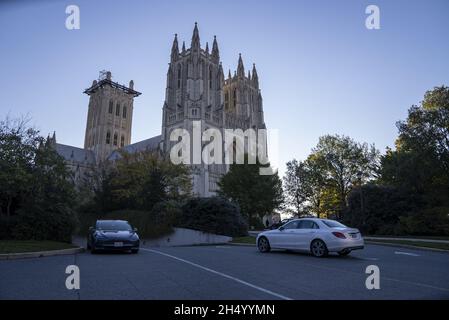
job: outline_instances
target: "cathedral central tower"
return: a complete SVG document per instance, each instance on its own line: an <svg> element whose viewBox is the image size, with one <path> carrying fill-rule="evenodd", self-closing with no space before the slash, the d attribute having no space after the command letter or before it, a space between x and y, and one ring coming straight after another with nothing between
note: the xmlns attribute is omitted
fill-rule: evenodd
<svg viewBox="0 0 449 320"><path fill-rule="evenodd" d="M224 75L220 57L217 39L214 35L211 51L207 42L205 48L201 48L200 37L197 23L195 23L190 48L186 49L185 42L179 50L178 38L175 34L172 46L168 71L165 101L163 108L162 131L163 151L169 155L172 146L178 142L170 142L170 134L172 130L180 128L185 129L192 135L194 121L200 122L202 131L212 128L219 129L224 137L224 129L231 129L266 128L263 119L262 99L260 93L257 72L253 66L253 76L244 74L243 58L239 55L238 70L234 77L229 76L226 82ZM194 193L203 196L210 196L215 194L218 189L217 183L220 178L228 169L226 164L201 165L195 164L192 168ZM193 155L193 143L189 154Z"/></svg>

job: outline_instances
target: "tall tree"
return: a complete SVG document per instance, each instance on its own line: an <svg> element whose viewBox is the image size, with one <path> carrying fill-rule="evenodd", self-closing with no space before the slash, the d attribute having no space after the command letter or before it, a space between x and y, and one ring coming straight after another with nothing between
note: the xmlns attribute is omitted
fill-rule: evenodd
<svg viewBox="0 0 449 320"><path fill-rule="evenodd" d="M346 200L349 193L354 186L373 179L378 168L379 153L374 146L366 143L359 143L347 136L333 135L326 135L319 138L318 144L312 151L309 161L315 165L316 177L325 188L321 190L321 195L314 194L320 197L320 206L325 205L326 209L325 211L334 213L339 219L346 206ZM338 209L333 205L338 202Z"/></svg>
<svg viewBox="0 0 449 320"><path fill-rule="evenodd" d="M396 144L396 150L388 150L382 158L382 163L380 179L381 183L398 187L411 193L427 202L432 206L449 206L449 87L441 86L427 92L420 106L413 106L409 109L407 119L397 123L399 134Z"/></svg>
<svg viewBox="0 0 449 320"><path fill-rule="evenodd" d="M228 173L222 177L218 184L220 188L219 194L237 203L240 207L242 213L247 217L249 222L256 218L261 218L267 214L272 214L274 210L281 208L283 204L284 200L282 189L282 182L277 173L270 175L260 175L259 169L263 166L259 163L253 164L249 164L245 155L245 164L232 164Z"/></svg>
<svg viewBox="0 0 449 320"><path fill-rule="evenodd" d="M309 182L309 173L306 167L305 162L298 161L295 159L286 163L286 172L283 181L283 186L285 191L286 199L286 204L291 206L291 207L295 208L295 214L300 217L303 212L308 211L308 201L311 195L311 190Z"/></svg>
<svg viewBox="0 0 449 320"><path fill-rule="evenodd" d="M125 209L151 210L156 203L169 200L180 200L190 195L191 191L191 184L189 170L185 165L175 165L154 153L146 152L142 152L130 154L122 151L121 158L114 163L100 169L94 174L94 178L90 180L91 188L94 193L94 205L100 210L104 212Z"/></svg>

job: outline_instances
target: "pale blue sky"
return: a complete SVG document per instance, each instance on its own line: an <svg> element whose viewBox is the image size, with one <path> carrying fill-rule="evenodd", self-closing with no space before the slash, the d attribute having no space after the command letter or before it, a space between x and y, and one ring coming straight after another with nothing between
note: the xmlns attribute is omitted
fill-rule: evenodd
<svg viewBox="0 0 449 320"><path fill-rule="evenodd" d="M388 146L392 146L397 133L395 122L406 117L407 109L422 100L425 91L437 85L449 85L449 0L388 1L293 1L245 0L212 1L208 0L134 1L79 0L65 1L0 1L0 116L30 114L36 127L45 135L56 130L58 142L82 147L87 114L88 96L82 93L102 69L112 70L114 81L126 84L133 78L137 90L143 93L135 102L132 138L134 142L159 134L161 127L161 110L164 100L167 66L174 33L189 46L194 23L198 22L202 47L216 35L225 72L236 69L238 55L241 51L246 69L256 62L264 101L265 117L267 127L279 129L281 141L280 150L281 174L285 162L293 158L304 159L322 134L335 133L348 135L359 141L374 143L382 151ZM69 31L65 27L65 7L71 4L79 5L81 13L81 29ZM365 29L365 7L370 4L379 5L381 15L381 30Z"/></svg>

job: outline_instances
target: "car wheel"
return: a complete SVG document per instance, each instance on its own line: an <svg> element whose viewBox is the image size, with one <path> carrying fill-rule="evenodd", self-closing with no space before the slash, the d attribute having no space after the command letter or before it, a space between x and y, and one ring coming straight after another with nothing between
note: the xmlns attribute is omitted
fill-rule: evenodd
<svg viewBox="0 0 449 320"><path fill-rule="evenodd" d="M271 249L268 239L265 237L260 237L258 241L258 247L259 251L265 253L265 252L269 252Z"/></svg>
<svg viewBox="0 0 449 320"><path fill-rule="evenodd" d="M341 256L345 256L350 255L348 254L352 251L348 250L343 250L337 253Z"/></svg>
<svg viewBox="0 0 449 320"><path fill-rule="evenodd" d="M136 254L139 252L139 249L133 249L132 248L131 253Z"/></svg>
<svg viewBox="0 0 449 320"><path fill-rule="evenodd" d="M321 240L317 239L317 240L312 241L310 248L311 254L316 257L324 257L328 255L328 250L326 244Z"/></svg>

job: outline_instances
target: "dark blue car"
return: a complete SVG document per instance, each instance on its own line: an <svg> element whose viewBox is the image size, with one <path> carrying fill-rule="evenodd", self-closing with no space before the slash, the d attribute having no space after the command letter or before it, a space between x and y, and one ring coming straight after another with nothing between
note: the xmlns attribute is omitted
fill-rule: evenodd
<svg viewBox="0 0 449 320"><path fill-rule="evenodd" d="M139 237L137 233L137 229L133 229L127 221L121 220L97 220L95 226L96 227L90 227L87 241L87 249L94 253L101 250L111 250L130 251L133 253L138 253L139 249L140 241Z"/></svg>

